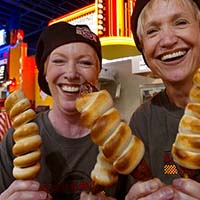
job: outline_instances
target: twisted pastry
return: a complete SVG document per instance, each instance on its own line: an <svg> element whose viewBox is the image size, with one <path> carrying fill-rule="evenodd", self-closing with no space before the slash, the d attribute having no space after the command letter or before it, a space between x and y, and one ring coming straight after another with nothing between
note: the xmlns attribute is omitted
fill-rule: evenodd
<svg viewBox="0 0 200 200"><path fill-rule="evenodd" d="M14 166L13 171L13 176L17 179L34 179L37 175L40 169L40 165L39 161L40 159L41 153L39 149L41 144L41 138L39 134L39 128L35 122L30 122L35 118L36 114L32 108L31 110L31 105L29 100L23 94L22 90L16 90L8 96L5 102L5 109L9 114L12 121L13 127L15 130L13 134L13 138L15 143L12 150L13 154L16 158L13 161Z"/></svg>
<svg viewBox="0 0 200 200"><path fill-rule="evenodd" d="M128 174L132 173L137 166L142 160L144 153L144 145L142 141L133 134L129 126L125 123L121 121L119 113L117 109L113 107L113 102L112 98L109 93L105 90L101 90L99 91L85 94L80 96L76 101L76 106L77 110L81 113L81 120L82 124L91 130L91 138L94 143L100 146L104 156L106 157L107 162L111 163L115 171L120 174ZM97 179L93 179L94 176L94 172L92 172L92 179L96 182L102 186L102 181ZM113 180L110 175L110 185L117 181L117 179ZM99 159L97 159L97 165L101 165ZM146 178L152 176L148 174ZM97 174L96 170L94 169L95 173Z"/></svg>
<svg viewBox="0 0 200 200"><path fill-rule="evenodd" d="M175 162L181 166L184 170L188 169L195 170L200 169L200 69L198 69L194 75L193 80L193 86L190 91L189 96L189 102L186 107L185 110L184 114L179 123L178 133L176 137L175 141L172 147L172 155ZM191 173L193 171L187 170L186 174L187 173Z"/></svg>
<svg viewBox="0 0 200 200"><path fill-rule="evenodd" d="M105 157L105 155L103 153L101 148L99 148L99 153L97 157L97 162L94 168L91 173L91 177L94 182L94 184L97 183L102 186L111 186L117 182L118 180L118 174L116 170L114 168L111 161ZM95 186L94 188L96 189Z"/></svg>

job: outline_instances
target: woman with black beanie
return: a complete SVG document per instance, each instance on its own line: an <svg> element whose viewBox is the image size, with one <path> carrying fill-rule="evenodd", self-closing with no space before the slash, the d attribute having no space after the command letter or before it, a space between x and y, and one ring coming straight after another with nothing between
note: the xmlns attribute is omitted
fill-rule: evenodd
<svg viewBox="0 0 200 200"><path fill-rule="evenodd" d="M102 67L102 54L100 41L97 35L91 31L89 27L83 24L73 25L66 22L59 22L45 28L42 32L37 43L36 59L36 63L38 70L38 81L41 91L52 97L52 106L43 112L38 113L34 121L38 125L41 138L42 137L40 165L41 167L37 177L33 180L15 180L12 173L14 157L12 153L12 149L14 144L13 138L14 128L10 129L3 139L0 154L0 200L62 200L75 200L80 199L80 193L83 191L91 191L92 182L91 173L96 163L97 156L99 152L99 148L91 139L89 129L82 125L80 118L80 113L76 108L76 100L80 95L82 86L86 83L90 83L98 89L98 76ZM108 195L124 199L125 194L127 193L126 188L127 177L121 175L117 184L111 188L106 188L105 191Z"/></svg>

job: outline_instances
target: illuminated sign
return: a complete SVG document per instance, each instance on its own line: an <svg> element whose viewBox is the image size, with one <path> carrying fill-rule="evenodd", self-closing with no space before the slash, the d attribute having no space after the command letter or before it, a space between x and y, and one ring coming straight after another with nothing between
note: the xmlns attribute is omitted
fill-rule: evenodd
<svg viewBox="0 0 200 200"><path fill-rule="evenodd" d="M107 19L107 14L108 10L106 8L106 0L98 0L96 1L97 3L97 30L98 34L100 37L105 36L106 36L107 32L108 34L107 28L107 24L108 26L107 22L106 17Z"/></svg>
<svg viewBox="0 0 200 200"><path fill-rule="evenodd" d="M57 22L64 21L74 25L80 24L84 24L88 25L91 30L95 33L97 33L97 18L95 10L95 4L91 4L91 5L84 7L75 11L62 16L57 18L50 21L49 24L50 25Z"/></svg>
<svg viewBox="0 0 200 200"><path fill-rule="evenodd" d="M6 45L8 46L4 46L0 48L0 63L1 61L2 60L8 59L9 55L10 47L10 45Z"/></svg>
<svg viewBox="0 0 200 200"><path fill-rule="evenodd" d="M8 65L4 64L2 65L0 65L0 82L1 82L5 81L6 75L6 66Z"/></svg>
<svg viewBox="0 0 200 200"><path fill-rule="evenodd" d="M87 24L91 30L92 31L95 33L96 33L96 17L95 13L90 13L92 14L88 14L84 16L80 16L80 17L73 20L69 21L69 23L74 25L81 24Z"/></svg>
<svg viewBox="0 0 200 200"><path fill-rule="evenodd" d="M8 37L9 39L9 35L8 31L4 30L6 29L1 29L0 32L0 46L2 46L8 44L8 39L9 41Z"/></svg>
<svg viewBox="0 0 200 200"><path fill-rule="evenodd" d="M4 60L0 60L0 82L4 82L6 79L6 73L7 63L7 59L2 59Z"/></svg>

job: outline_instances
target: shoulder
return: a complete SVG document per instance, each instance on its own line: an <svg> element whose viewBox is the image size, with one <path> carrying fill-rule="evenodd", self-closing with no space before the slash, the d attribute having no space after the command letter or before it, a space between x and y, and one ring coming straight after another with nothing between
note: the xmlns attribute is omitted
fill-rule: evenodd
<svg viewBox="0 0 200 200"><path fill-rule="evenodd" d="M36 118L33 120L38 124L43 124L47 122L48 120L48 115L49 111L45 111L37 113Z"/></svg>
<svg viewBox="0 0 200 200"><path fill-rule="evenodd" d="M148 113L152 111L157 107L159 107L165 104L168 100L168 98L165 92L166 91L162 91L158 93L150 99L143 103L136 109L134 113L138 114L142 114L147 115Z"/></svg>
<svg viewBox="0 0 200 200"><path fill-rule="evenodd" d="M163 92L159 92L161 93L156 94L152 99L148 100L140 105L133 113L130 120L130 126L133 127L139 127L139 126L143 127L143 128L147 126L149 119L150 121L152 117L151 116L155 114L153 113L158 113L160 108L160 106L162 103Z"/></svg>
<svg viewBox="0 0 200 200"><path fill-rule="evenodd" d="M6 133L4 136L2 141L0 142L1 144L0 149L1 147L0 152L2 153L6 153L6 151L8 155L9 153L10 157L14 156L12 154L12 148L14 144L13 136L14 130L15 129L11 128Z"/></svg>

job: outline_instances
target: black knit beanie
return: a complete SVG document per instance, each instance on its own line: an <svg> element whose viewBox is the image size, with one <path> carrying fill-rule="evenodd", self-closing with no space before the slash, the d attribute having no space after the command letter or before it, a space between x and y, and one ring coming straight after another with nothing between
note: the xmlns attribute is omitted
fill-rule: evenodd
<svg viewBox="0 0 200 200"><path fill-rule="evenodd" d="M138 19L141 12L148 2L152 1L150 0L136 0L135 8L134 8L131 19L131 28L133 35L136 46L141 53L142 51L140 44L139 39L136 32L137 32L137 29ZM197 5L200 9L200 0L193 0Z"/></svg>
<svg viewBox="0 0 200 200"><path fill-rule="evenodd" d="M68 23L64 22L59 22L47 27L41 34L37 43L36 56L36 64L39 72L38 77L38 82L41 89L41 90L45 92L46 94L51 95L45 76L44 71L44 64L47 58L52 51L56 48L65 44L71 43L74 42L81 42L86 43L93 47L96 52L100 62L100 68L102 64L102 57L101 46L100 41L97 35L92 32L87 25L72 25Z"/></svg>

